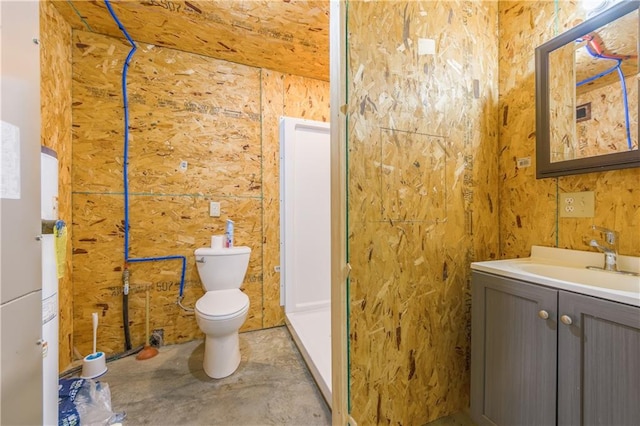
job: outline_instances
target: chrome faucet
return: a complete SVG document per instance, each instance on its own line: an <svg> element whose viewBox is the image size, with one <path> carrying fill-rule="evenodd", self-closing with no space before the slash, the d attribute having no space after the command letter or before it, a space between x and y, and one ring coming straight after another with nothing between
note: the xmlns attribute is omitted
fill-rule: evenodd
<svg viewBox="0 0 640 426"><path fill-rule="evenodd" d="M600 232L604 237L604 243L600 244L596 239L590 239L589 246L593 247L604 253L605 259L604 267L591 266L587 266L588 269L603 270L613 272L620 274L635 276L640 276L640 273L628 271L619 270L617 266L618 248L618 233L612 230L594 225L593 224L592 229Z"/></svg>
<svg viewBox="0 0 640 426"><path fill-rule="evenodd" d="M592 229L600 232L604 237L604 245L601 245L596 239L592 239L589 243L590 246L595 248L604 253L605 257L604 270L609 271L617 272L618 240L618 234L617 232L606 228L593 225Z"/></svg>

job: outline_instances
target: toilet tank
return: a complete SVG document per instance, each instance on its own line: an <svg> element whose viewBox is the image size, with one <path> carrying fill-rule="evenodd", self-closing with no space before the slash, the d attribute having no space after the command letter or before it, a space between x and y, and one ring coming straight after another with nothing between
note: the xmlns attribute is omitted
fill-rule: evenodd
<svg viewBox="0 0 640 426"><path fill-rule="evenodd" d="M195 250L195 255L198 272L205 291L209 291L231 289L238 289L242 285L248 266L251 250L249 247L243 246L228 248L199 248Z"/></svg>

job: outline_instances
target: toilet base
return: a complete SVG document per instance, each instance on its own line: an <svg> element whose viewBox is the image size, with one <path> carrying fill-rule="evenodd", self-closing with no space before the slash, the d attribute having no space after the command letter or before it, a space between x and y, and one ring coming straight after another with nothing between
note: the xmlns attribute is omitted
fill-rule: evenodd
<svg viewBox="0 0 640 426"><path fill-rule="evenodd" d="M211 378L218 379L226 377L234 373L240 364L241 357L239 347L239 334L236 332L229 335L218 337L214 337L206 336L205 341L205 349L203 365L205 373Z"/></svg>

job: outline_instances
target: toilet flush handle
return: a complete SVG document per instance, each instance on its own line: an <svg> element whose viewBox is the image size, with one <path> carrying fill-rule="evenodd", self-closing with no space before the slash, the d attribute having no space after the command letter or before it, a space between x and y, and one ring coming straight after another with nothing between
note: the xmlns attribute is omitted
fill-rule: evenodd
<svg viewBox="0 0 640 426"><path fill-rule="evenodd" d="M205 263L205 258L203 257L199 259L196 259L196 262L199 263Z"/></svg>

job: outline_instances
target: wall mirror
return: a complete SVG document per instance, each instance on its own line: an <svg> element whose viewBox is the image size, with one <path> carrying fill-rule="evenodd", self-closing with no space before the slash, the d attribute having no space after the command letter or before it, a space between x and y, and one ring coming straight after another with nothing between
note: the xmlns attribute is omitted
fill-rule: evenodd
<svg viewBox="0 0 640 426"><path fill-rule="evenodd" d="M640 151L638 147L638 89L640 85L638 70L639 12L640 1L623 1L536 48L536 178L542 178L640 166Z"/></svg>

